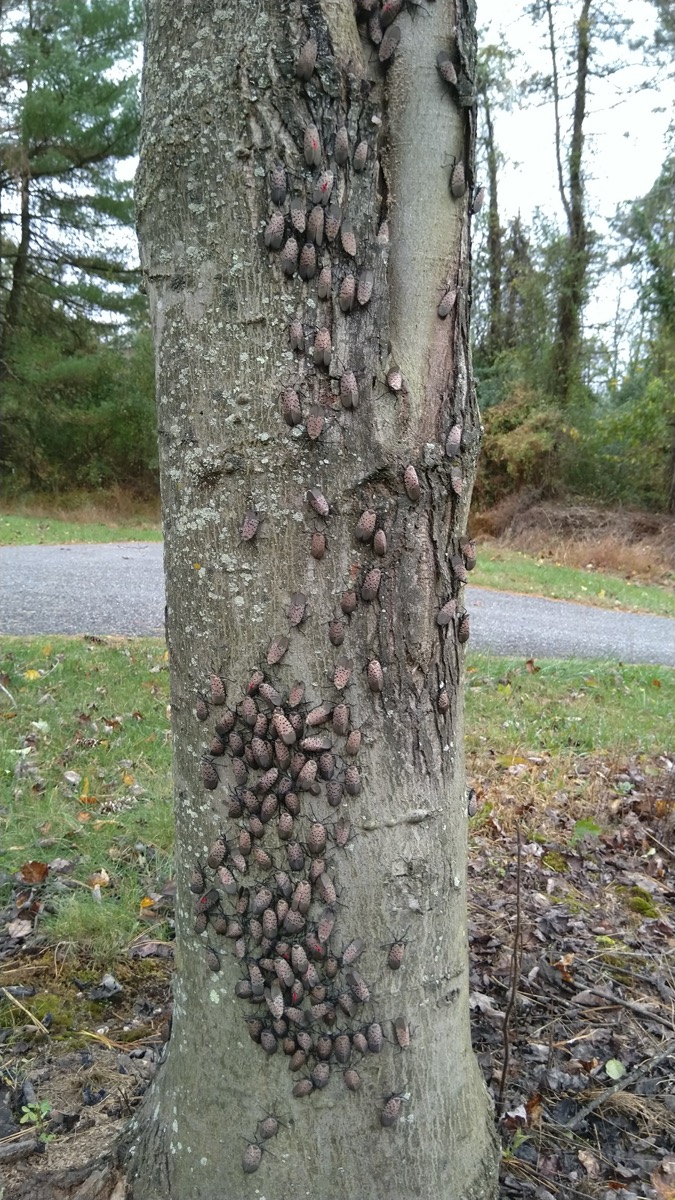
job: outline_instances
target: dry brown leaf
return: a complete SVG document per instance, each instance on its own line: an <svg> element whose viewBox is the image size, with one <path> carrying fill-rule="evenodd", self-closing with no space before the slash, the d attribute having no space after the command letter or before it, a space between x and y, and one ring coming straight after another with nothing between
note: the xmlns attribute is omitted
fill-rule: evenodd
<svg viewBox="0 0 675 1200"><path fill-rule="evenodd" d="M32 884L38 884L44 881L48 873L49 868L45 862L37 861L31 861L23 864L19 872L20 878L23 883Z"/></svg>

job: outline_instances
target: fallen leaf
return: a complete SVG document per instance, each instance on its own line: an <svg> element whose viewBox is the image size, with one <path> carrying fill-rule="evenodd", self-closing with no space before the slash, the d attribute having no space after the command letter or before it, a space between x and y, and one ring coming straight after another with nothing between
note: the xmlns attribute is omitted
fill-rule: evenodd
<svg viewBox="0 0 675 1200"><path fill-rule="evenodd" d="M578 1152L578 1159L584 1167L589 1177L596 1178L600 1175L600 1164L593 1154L587 1150L583 1149Z"/></svg>
<svg viewBox="0 0 675 1200"><path fill-rule="evenodd" d="M18 918L8 924L7 929L10 938L19 940L27 937L32 932L32 922L25 919Z"/></svg>
<svg viewBox="0 0 675 1200"><path fill-rule="evenodd" d="M655 678L651 680L651 682L652 686L656 688L661 688L661 681L657 678Z"/></svg>
<svg viewBox="0 0 675 1200"><path fill-rule="evenodd" d="M40 884L46 877L49 869L46 863L39 861L31 861L24 864L20 869L20 878L23 883L32 884Z"/></svg>
<svg viewBox="0 0 675 1200"><path fill-rule="evenodd" d="M620 1080L626 1073L626 1067L617 1059L614 1058L609 1060L605 1064L605 1071L610 1078L614 1080Z"/></svg>
<svg viewBox="0 0 675 1200"><path fill-rule="evenodd" d="M33 669L29 669L23 673L23 677L27 680L32 681L40 678L40 671Z"/></svg>
<svg viewBox="0 0 675 1200"><path fill-rule="evenodd" d="M87 882L90 887L105 887L109 885L110 881L110 877L106 870L103 868L95 872L88 878Z"/></svg>
<svg viewBox="0 0 675 1200"><path fill-rule="evenodd" d="M525 665L528 672L532 674L539 672L541 669L540 667L535 665L534 657L525 661Z"/></svg>
<svg viewBox="0 0 675 1200"><path fill-rule="evenodd" d="M140 904L141 909L149 908L153 907L156 902L156 900L148 896L144 896L141 901Z"/></svg>

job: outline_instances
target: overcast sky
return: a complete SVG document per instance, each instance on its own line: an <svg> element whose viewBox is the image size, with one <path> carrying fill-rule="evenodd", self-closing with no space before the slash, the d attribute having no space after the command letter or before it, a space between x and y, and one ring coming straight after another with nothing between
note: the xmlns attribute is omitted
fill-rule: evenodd
<svg viewBox="0 0 675 1200"><path fill-rule="evenodd" d="M593 78L587 123L584 172L588 187L590 222L600 232L604 232L619 203L646 194L658 175L666 154L666 137L675 107L674 71L663 72L656 89L644 89L645 83L654 81L657 71L626 46L613 44L603 51L606 62L615 62L625 55L634 64L604 79ZM563 214L557 186L552 106L531 97L521 108L495 114L495 136L505 159L499 181L499 201L503 221L520 213L527 222L537 206L562 221ZM534 71L550 73L546 24L522 15L523 4L513 4L500 0L478 0L478 22L481 45L505 42L518 52L514 81ZM645 0L616 0L617 11L634 22L628 38L652 37L655 25L655 8ZM606 281L588 311L591 322L608 319L615 310L617 285ZM559 69L562 73L567 57L560 53ZM575 0L571 11L579 12L581 0Z"/></svg>

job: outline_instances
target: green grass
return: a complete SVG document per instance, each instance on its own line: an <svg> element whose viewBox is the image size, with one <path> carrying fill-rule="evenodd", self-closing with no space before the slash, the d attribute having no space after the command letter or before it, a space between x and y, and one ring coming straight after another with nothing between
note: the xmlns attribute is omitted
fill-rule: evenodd
<svg viewBox="0 0 675 1200"><path fill-rule="evenodd" d="M640 611L663 616L675 617L675 590L660 586L632 583L619 577L592 571L558 565L546 560L540 560L513 550L480 545L477 565L470 581L479 586L587 603L607 608Z"/></svg>
<svg viewBox="0 0 675 1200"><path fill-rule="evenodd" d="M48 904L38 927L53 943L70 944L79 954L107 964L147 925L139 917L142 898L159 892L172 875L172 824L167 662L163 642L153 639L108 639L101 641L59 637L0 638L0 678L15 703L0 692L0 904L10 896L12 875L27 863L68 859L74 864L68 874L49 873L41 894ZM466 739L469 764L527 751L546 752L549 782L563 777L575 755L671 751L675 735L675 671L651 666L620 667L610 663L544 661L531 673L522 661L473 654L469 655L466 697ZM111 878L97 902L91 888L92 876L103 869ZM79 780L69 783L65 772L75 772Z"/></svg>
<svg viewBox="0 0 675 1200"><path fill-rule="evenodd" d="M103 959L121 949L145 923L139 923L140 902L146 893L156 891L171 877L173 832L167 708L168 672L163 643L152 639L100 642L60 638L5 638L0 643L0 677L16 703L16 707L0 692L0 871L14 873L29 861L72 860L73 867L67 874L49 874L44 890L50 911L41 916L40 927L56 942L77 944L78 949ZM105 869L111 879L97 902L89 883L94 873Z"/></svg>
<svg viewBox="0 0 675 1200"><path fill-rule="evenodd" d="M518 750L543 751L562 756L572 753L626 754L669 750L675 741L675 669L652 666L629 666L593 661L540 660L529 671L522 659L512 659L470 654L467 665L466 716L466 743L468 752L487 749L500 755L517 754Z"/></svg>
<svg viewBox="0 0 675 1200"><path fill-rule="evenodd" d="M128 524L82 522L61 519L0 514L0 545L16 545L123 542L128 541L161 541L162 533L158 525L149 521Z"/></svg>

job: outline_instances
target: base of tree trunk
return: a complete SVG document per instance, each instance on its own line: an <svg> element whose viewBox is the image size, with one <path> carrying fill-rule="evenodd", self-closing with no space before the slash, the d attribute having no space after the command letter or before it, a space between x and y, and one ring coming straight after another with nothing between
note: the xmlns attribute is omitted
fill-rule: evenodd
<svg viewBox="0 0 675 1200"><path fill-rule="evenodd" d="M57 1171L34 1172L29 1179L15 1187L10 1186L2 1192L4 1200L125 1200L127 1188L124 1172L118 1165L114 1153L109 1152L81 1165Z"/></svg>

